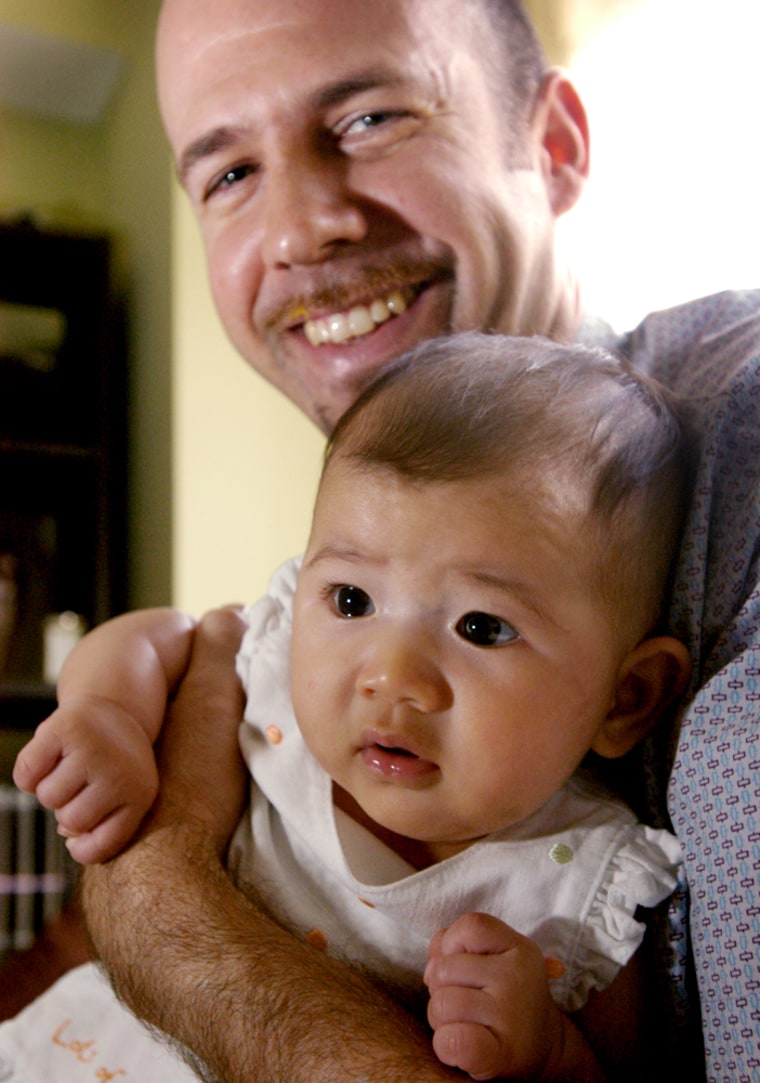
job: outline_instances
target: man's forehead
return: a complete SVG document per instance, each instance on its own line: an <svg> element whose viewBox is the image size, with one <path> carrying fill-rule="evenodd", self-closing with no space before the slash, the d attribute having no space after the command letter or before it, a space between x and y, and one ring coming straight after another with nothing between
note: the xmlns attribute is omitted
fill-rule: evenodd
<svg viewBox="0 0 760 1083"><path fill-rule="evenodd" d="M349 6L343 0L163 0L159 22L160 35L210 42L280 30L284 33L296 31L310 23L318 30L322 26L326 28L336 19L344 21L357 14L363 21L371 14L382 20L409 15L420 19L430 6L431 13L437 3L442 11L449 0L352 0Z"/></svg>
<svg viewBox="0 0 760 1083"><path fill-rule="evenodd" d="M298 11L299 5L291 5L288 0L282 0L276 5L254 2L242 3L237 0L163 0L159 22L159 43L181 41L185 50L184 59L191 63L199 52L240 39L253 38L267 31L294 30L308 18L317 19L321 0L316 1L307 11Z"/></svg>
<svg viewBox="0 0 760 1083"><path fill-rule="evenodd" d="M448 67L452 56L464 49L463 35L472 22L466 19L458 32L453 24L461 22L465 0L353 0L350 6L339 0L164 0L159 28L157 50L159 98L166 128L176 153L182 153L191 133L196 140L210 125L248 125L257 103L267 109L279 100L304 104L304 99L319 101L330 79L338 86L370 71L387 73L380 82L393 81L393 72L405 80L437 80Z"/></svg>
<svg viewBox="0 0 760 1083"><path fill-rule="evenodd" d="M158 40L159 74L166 58L180 56L186 70L204 54L220 51L225 47L250 46L252 61L256 55L257 39L289 39L297 42L304 52L317 48L315 41L324 42L335 36L336 30L343 36L353 27L366 29L376 41L396 34L401 27L418 28L423 39L432 32L437 33L454 22L453 15L471 5L464 0L352 0L348 6L344 0L163 0L159 22Z"/></svg>

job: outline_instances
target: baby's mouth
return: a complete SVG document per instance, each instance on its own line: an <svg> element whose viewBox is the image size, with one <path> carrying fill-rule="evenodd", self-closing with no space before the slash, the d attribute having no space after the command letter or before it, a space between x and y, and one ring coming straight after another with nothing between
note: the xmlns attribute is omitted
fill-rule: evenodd
<svg viewBox="0 0 760 1083"><path fill-rule="evenodd" d="M366 734L360 750L363 759L367 767L374 773L389 779L410 780L428 776L437 770L437 765L423 758L403 743L397 743L391 738L386 740L380 734Z"/></svg>
<svg viewBox="0 0 760 1083"><path fill-rule="evenodd" d="M374 299L368 303L353 306L349 309L332 313L322 317L306 320L303 325L303 331L310 344L315 347L331 344L339 344L354 338L359 338L371 333L380 325L392 318L403 314L415 298L417 292L411 287L401 287L391 291L386 295Z"/></svg>

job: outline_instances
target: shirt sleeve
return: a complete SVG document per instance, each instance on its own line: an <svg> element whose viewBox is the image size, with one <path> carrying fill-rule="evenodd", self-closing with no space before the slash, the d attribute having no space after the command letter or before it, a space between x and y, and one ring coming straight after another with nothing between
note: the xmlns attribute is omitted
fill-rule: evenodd
<svg viewBox="0 0 760 1083"><path fill-rule="evenodd" d="M634 824L623 834L620 845L611 855L590 906L587 918L580 931L572 968L560 981L552 993L565 1011L575 1011L583 1006L591 989L601 990L611 983L619 971L631 958L642 942L646 926L637 915L638 908L652 908L669 896L677 885L681 854L678 840L667 831Z"/></svg>

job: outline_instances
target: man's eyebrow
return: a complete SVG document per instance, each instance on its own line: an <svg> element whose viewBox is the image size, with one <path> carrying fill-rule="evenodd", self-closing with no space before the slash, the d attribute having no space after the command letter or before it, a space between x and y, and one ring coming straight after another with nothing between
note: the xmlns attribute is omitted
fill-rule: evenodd
<svg viewBox="0 0 760 1083"><path fill-rule="evenodd" d="M340 104L360 93L381 86L390 88L401 84L405 79L400 73L384 67L377 67L336 81L321 88L312 95L310 103L314 111L320 111ZM237 125L222 125L204 134L189 144L177 161L177 173L180 183L185 184L189 174L197 163L221 150L234 146L250 134L250 127Z"/></svg>
<svg viewBox="0 0 760 1083"><path fill-rule="evenodd" d="M391 88L399 85L406 81L403 75L397 71L384 67L375 67L336 81L321 88L312 96L312 104L318 111L342 103L353 96L362 92L380 87L386 87Z"/></svg>
<svg viewBox="0 0 760 1083"><path fill-rule="evenodd" d="M177 175L180 182L184 185L190 172L197 163L219 151L235 145L244 137L244 129L234 126L220 126L203 135L188 145L179 158L177 165Z"/></svg>

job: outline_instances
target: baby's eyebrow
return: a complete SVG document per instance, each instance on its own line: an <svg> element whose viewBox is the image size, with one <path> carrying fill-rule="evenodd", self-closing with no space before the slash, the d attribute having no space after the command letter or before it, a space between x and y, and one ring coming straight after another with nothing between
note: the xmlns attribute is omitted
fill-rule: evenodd
<svg viewBox="0 0 760 1083"><path fill-rule="evenodd" d="M368 561L366 555L355 549L341 546L331 543L325 543L304 561L304 568L311 569L323 562L333 560L338 560L356 564Z"/></svg>
<svg viewBox="0 0 760 1083"><path fill-rule="evenodd" d="M532 587L522 580L479 569L463 571L465 578L495 590L514 600L537 616L541 621L558 627L557 621L553 618L550 612L541 603Z"/></svg>

